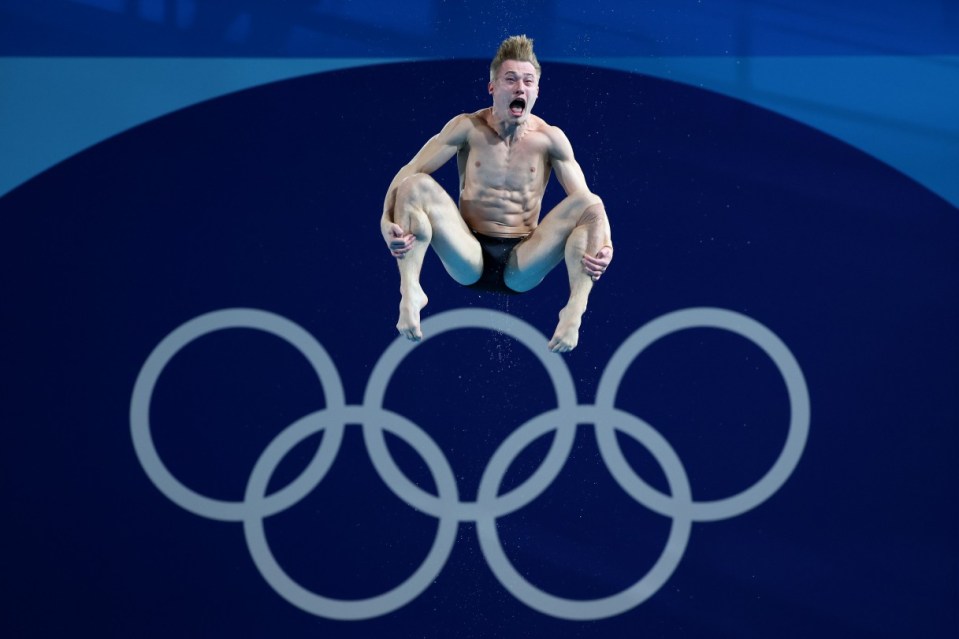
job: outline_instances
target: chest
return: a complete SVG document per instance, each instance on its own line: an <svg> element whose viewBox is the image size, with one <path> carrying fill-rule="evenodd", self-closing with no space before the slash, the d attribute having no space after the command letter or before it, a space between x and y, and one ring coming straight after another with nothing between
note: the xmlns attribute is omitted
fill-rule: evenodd
<svg viewBox="0 0 959 639"><path fill-rule="evenodd" d="M471 136L467 149L464 166L467 180L474 180L485 185L509 189L521 189L530 185L542 183L547 177L549 163L548 142L542 134L530 132L520 140L508 143L490 132L477 132L476 136Z"/></svg>

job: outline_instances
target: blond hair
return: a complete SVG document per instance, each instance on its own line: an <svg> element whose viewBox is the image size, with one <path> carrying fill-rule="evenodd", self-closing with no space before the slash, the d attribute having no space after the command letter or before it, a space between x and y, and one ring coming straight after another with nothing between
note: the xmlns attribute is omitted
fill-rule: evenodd
<svg viewBox="0 0 959 639"><path fill-rule="evenodd" d="M502 63L507 60L511 60L531 63L535 70L538 78L541 74L541 68L539 63L533 50L533 40L525 35L512 36L504 40L500 45L496 55L491 63L490 70L490 81L494 81Z"/></svg>

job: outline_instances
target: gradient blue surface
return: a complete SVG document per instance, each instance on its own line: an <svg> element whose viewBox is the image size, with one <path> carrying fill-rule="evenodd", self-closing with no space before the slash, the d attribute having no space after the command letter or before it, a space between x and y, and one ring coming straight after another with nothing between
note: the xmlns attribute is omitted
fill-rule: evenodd
<svg viewBox="0 0 959 639"><path fill-rule="evenodd" d="M377 235L378 206L393 172L452 114L485 106L485 51L463 59L389 63L332 70L268 83L271 71L231 86L218 66L216 99L158 93L168 104L139 126L76 148L79 152L1 195L4 288L2 493L12 512L5 534L3 629L8 636L57 636L87 629L106 636L262 636L663 637L954 636L958 623L957 433L959 224L955 206L888 164L798 121L713 91L588 62L549 64L538 113L567 132L593 189L603 196L613 220L618 255L592 298L580 349L563 359L575 382L575 404L590 405L614 351L641 325L679 308L714 306L745 314L772 330L794 354L808 382L812 411L810 436L796 470L769 500L737 518L693 524L688 546L667 583L640 606L608 618L577 623L537 612L508 593L484 560L473 523L460 523L448 562L424 593L386 616L349 623L302 612L272 589L252 562L240 523L206 520L176 506L152 485L132 448L128 413L135 379L151 350L178 325L211 310L241 307L264 309L297 323L323 344L343 381L346 404L359 405L375 364L394 339L396 270ZM773 362L749 341L722 331L695 328L658 341L628 367L615 406L650 423L681 458L696 499L718 499L746 488L768 469L786 437L789 403ZM159 378L151 413L157 450L173 474L195 491L221 499L241 499L255 461L278 432L331 400L301 355L280 340L248 329L204 336L178 354ZM610 478L590 424L581 424L565 468L538 500L496 522L510 559L536 586L569 599L608 596L642 577L662 551L671 520L635 502ZM349 426L331 472L302 502L266 520L266 534L279 564L305 588L343 599L370 597L403 581L427 554L437 520L402 503L378 477L359 431ZM430 434L450 462L462 500L474 499L489 459L511 432L557 404L538 358L505 335L470 328L445 334L413 350L387 388L384 404ZM458 308L504 311L548 334L566 294L561 273L517 299L480 295L451 283L431 257L424 273L432 317ZM643 445L620 435L628 461L647 482L666 491L664 472ZM128 3L120 32L149 22L201 3ZM403 471L429 491L436 485L420 455L396 437L387 440ZM116 37L102 69L140 55L170 56L176 51ZM318 444L315 437L292 449L270 484L274 491L298 475ZM535 442L508 471L504 489L522 483L547 452L548 438ZM404 27L379 14L345 12L337 19L392 35ZM942 53L934 38L894 39L902 56ZM563 3L522 3L533 13L553 6L551 34L564 33ZM182 55L205 54L189 47L228 47L209 32L182 45ZM921 14L889 11L866 19L922 25ZM70 45L46 54L84 55L80 37ZM110 15L108 2L66 3ZM663 24L706 33L671 14ZM456 171L446 166L439 178L452 189ZM26 5L6 2L3 10L23 17ZM846 47L871 40L846 30ZM347 109L333 95L360 95ZM396 55L412 54L396 36Z"/></svg>

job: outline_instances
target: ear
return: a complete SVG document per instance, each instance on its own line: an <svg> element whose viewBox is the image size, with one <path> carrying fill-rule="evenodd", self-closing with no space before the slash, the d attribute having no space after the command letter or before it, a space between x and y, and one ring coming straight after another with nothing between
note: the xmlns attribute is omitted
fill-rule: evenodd
<svg viewBox="0 0 959 639"><path fill-rule="evenodd" d="M491 80L488 84L488 92L491 96L493 94L494 88L494 84Z"/></svg>

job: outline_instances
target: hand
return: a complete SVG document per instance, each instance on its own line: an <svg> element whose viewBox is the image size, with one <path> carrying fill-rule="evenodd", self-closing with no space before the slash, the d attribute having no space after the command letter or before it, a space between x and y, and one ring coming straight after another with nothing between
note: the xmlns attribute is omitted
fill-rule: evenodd
<svg viewBox="0 0 959 639"><path fill-rule="evenodd" d="M394 223L390 223L387 233L386 239L391 253L396 259L403 259L407 253L411 250L415 241L415 236L406 232L398 225Z"/></svg>
<svg viewBox="0 0 959 639"><path fill-rule="evenodd" d="M584 255L582 261L585 271L595 283L605 273L613 257L613 249L609 246L603 246L595 256Z"/></svg>

